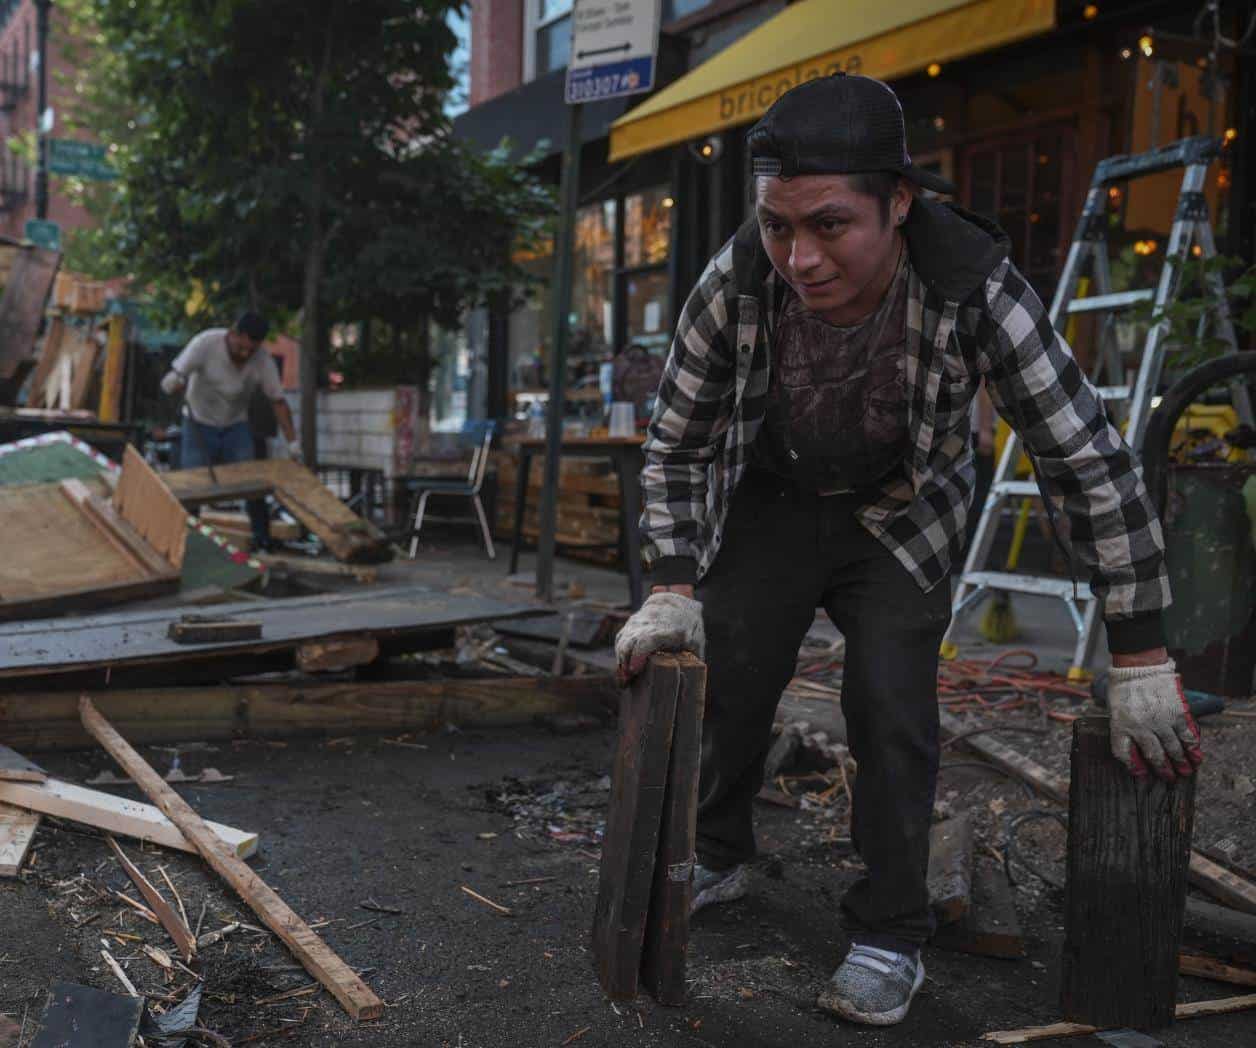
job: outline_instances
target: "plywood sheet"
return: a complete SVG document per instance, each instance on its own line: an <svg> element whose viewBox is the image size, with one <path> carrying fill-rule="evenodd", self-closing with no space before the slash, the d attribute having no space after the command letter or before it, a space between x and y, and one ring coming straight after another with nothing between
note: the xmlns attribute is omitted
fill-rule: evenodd
<svg viewBox="0 0 1256 1048"><path fill-rule="evenodd" d="M24 247L18 255L0 301L0 402L12 404L34 351L36 336L44 314L45 307L61 258L60 253L34 247Z"/></svg>
<svg viewBox="0 0 1256 1048"><path fill-rule="evenodd" d="M0 531L11 550L21 554L0 559L0 605L68 591L119 584L136 579L135 563L113 545L97 526L68 499L57 484L0 489Z"/></svg>

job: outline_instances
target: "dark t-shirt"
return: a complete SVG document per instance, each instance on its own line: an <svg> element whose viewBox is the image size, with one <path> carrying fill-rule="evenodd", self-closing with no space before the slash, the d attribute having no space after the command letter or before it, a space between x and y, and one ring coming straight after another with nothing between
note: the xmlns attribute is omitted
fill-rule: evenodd
<svg viewBox="0 0 1256 1048"><path fill-rule="evenodd" d="M850 326L837 326L807 311L791 292L782 308L773 339L771 376L765 420L751 453L750 467L791 477L800 487L823 494L871 486L903 463L908 447L905 357L908 265L905 256L881 305L869 318Z"/></svg>

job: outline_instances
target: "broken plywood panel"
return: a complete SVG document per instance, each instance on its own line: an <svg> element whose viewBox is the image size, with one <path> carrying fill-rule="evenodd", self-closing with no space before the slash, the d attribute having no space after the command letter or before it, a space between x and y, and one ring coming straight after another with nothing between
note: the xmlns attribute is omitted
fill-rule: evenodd
<svg viewBox="0 0 1256 1048"><path fill-rule="evenodd" d="M165 475L166 483L185 506L192 507L214 502L271 495L308 530L317 536L337 559L352 562L377 562L390 560L393 555L391 544L379 529L353 512L319 481L315 474L300 464L289 460L275 459L216 465L212 480L207 469L179 470Z"/></svg>
<svg viewBox="0 0 1256 1048"><path fill-rule="evenodd" d="M77 608L95 607L165 592L177 587L178 576L154 577L138 565L134 557L116 543L94 516L87 513L57 484L0 489L0 533L21 541L22 556L6 559L0 570L0 619L29 618L60 613Z"/></svg>
<svg viewBox="0 0 1256 1048"><path fill-rule="evenodd" d="M42 817L37 813L17 807L0 803L0 877L12 877L17 875L33 841L34 836Z"/></svg>
<svg viewBox="0 0 1256 1048"><path fill-rule="evenodd" d="M0 445L0 488L21 484L49 483L66 479L82 479L95 494L108 498L110 490L104 479L118 471L117 465L69 433L61 431ZM233 545L212 528L187 517L185 550L180 587L184 593L213 586L229 589L242 589L258 583L264 574L264 566L255 558Z"/></svg>
<svg viewBox="0 0 1256 1048"><path fill-rule="evenodd" d="M0 300L0 404L13 404L25 377L31 368L36 337L43 319L45 307L61 258L60 252L24 245L19 251Z"/></svg>

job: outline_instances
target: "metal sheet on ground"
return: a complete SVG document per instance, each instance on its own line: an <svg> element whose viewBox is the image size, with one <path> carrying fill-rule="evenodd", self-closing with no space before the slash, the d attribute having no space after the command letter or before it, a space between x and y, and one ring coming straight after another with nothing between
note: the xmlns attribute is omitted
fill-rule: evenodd
<svg viewBox="0 0 1256 1048"><path fill-rule="evenodd" d="M533 614L537 609L473 596L457 596L424 587L396 586L366 592L331 594L262 603L253 601L217 605L214 612L227 618L235 613L262 622L262 641L200 646L193 652L248 652L295 646L306 640L349 632L388 635ZM26 677L104 664L125 665L186 657L190 650L167 637L170 623L179 621L186 610L178 607L140 612L124 612L66 620L37 620L0 626L0 678Z"/></svg>

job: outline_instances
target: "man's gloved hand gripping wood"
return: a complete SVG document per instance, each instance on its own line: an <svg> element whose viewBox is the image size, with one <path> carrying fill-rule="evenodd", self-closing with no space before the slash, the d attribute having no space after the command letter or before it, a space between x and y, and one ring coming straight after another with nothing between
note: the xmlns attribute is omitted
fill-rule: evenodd
<svg viewBox="0 0 1256 1048"><path fill-rule="evenodd" d="M616 640L619 681L625 684L643 670L650 655L659 652L689 651L701 659L704 655L705 643L701 604L693 598L691 586L678 586L670 590L657 587L637 611L628 620L620 631Z"/></svg>
<svg viewBox="0 0 1256 1048"><path fill-rule="evenodd" d="M1178 775L1189 776L1203 761L1198 728L1189 710L1173 660L1153 665L1114 665L1109 674L1109 704L1112 754L1135 776L1146 776L1150 770L1166 781L1175 781Z"/></svg>

